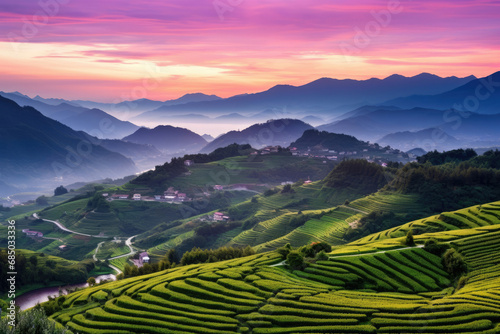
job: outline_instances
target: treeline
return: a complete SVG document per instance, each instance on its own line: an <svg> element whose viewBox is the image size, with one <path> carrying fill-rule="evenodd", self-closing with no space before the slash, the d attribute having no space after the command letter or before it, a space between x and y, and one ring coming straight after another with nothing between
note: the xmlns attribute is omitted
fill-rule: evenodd
<svg viewBox="0 0 500 334"><path fill-rule="evenodd" d="M195 154L185 155L183 159L186 160L191 160L197 163L207 163L220 160L231 157L247 155L251 153L252 149L251 145L247 144L240 145L235 143L222 148L218 148L212 152L208 154Z"/></svg>
<svg viewBox="0 0 500 334"><path fill-rule="evenodd" d="M384 171L382 167L376 164L367 162L366 160L360 159L353 159L351 160L344 160L332 170L328 176L324 179L326 186L333 188L340 188L352 190L362 194L369 194L375 192L388 183L388 179L384 175Z"/></svg>
<svg viewBox="0 0 500 334"><path fill-rule="evenodd" d="M422 164L427 163L434 165L453 164L457 165L463 162L467 162L466 166L481 168L487 168L500 169L500 152L498 149L494 150L490 150L479 156L473 149L458 149L450 151L440 152L435 150L417 158L417 161Z"/></svg>
<svg viewBox="0 0 500 334"><path fill-rule="evenodd" d="M126 278L149 274L172 268L176 266L180 262L179 257L175 249L170 249L160 261L160 262L149 264L151 263L144 263L142 267L138 267L134 265L125 264L124 269L122 273L117 275L117 280L120 280ZM138 252L135 257L138 258Z"/></svg>
<svg viewBox="0 0 500 334"><path fill-rule="evenodd" d="M420 201L424 203L429 210L433 212L439 212L453 210L457 210L463 207L494 201L500 197L500 171L496 169L472 167L472 159L458 164L431 165L427 164L410 163L399 169L394 180L387 187L387 189L403 193L414 193L419 194Z"/></svg>
<svg viewBox="0 0 500 334"><path fill-rule="evenodd" d="M186 265L200 263L210 263L243 257L255 254L255 251L249 246L244 248L232 247L222 247L215 249L201 249L197 247L193 248L192 250L185 253L184 254L181 259L181 265Z"/></svg>
<svg viewBox="0 0 500 334"><path fill-rule="evenodd" d="M172 158L171 161L159 166L156 166L154 170L142 174L129 183L135 184L146 185L152 188L158 188L165 185L165 182L170 179L179 176L189 170L184 164L184 161L188 160L192 160L196 163L206 163L220 160L231 157L249 154L252 148L247 144L244 145L232 144L223 148L219 148L209 154L196 154L186 155L181 158Z"/></svg>
<svg viewBox="0 0 500 334"><path fill-rule="evenodd" d="M428 162L434 165L439 165L452 162L460 162L469 160L477 156L477 153L472 149L455 149L457 150L452 150L440 153L436 150L429 152L424 155L417 157L417 161L423 164Z"/></svg>
<svg viewBox="0 0 500 334"><path fill-rule="evenodd" d="M306 149L321 145L323 147L333 150L343 151L350 150L360 150L369 147L368 143L361 141L354 137L349 135L332 133L325 131L321 131L313 129L304 131L303 136L296 141L289 145L301 149Z"/></svg>
<svg viewBox="0 0 500 334"><path fill-rule="evenodd" d="M19 289L26 285L40 283L48 285L52 281L62 282L69 284L85 282L90 271L94 269L94 262L91 260L85 260L75 264L67 265L65 260L46 256L44 253L34 253L21 250L16 250L16 254L15 271L17 272L16 279L16 287ZM5 293L9 289L7 278L9 278L7 273L13 270L9 270L8 255L7 249L0 249L0 293Z"/></svg>

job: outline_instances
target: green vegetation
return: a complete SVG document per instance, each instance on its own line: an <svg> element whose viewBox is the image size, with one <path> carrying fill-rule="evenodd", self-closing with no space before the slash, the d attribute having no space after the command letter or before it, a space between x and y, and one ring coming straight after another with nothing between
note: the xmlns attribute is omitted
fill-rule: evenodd
<svg viewBox="0 0 500 334"><path fill-rule="evenodd" d="M220 262L192 264L96 286L65 296L60 309L49 317L74 331L85 333L105 332L122 333L158 333L176 331L190 333L449 333L497 333L500 323L500 278L499 274L500 248L500 201L448 213L447 217L461 217L465 211L469 213L458 228L423 232L413 234L415 246L404 246L408 233L379 233L385 238L366 237L367 241L334 247L331 253L324 252L331 246L317 242L297 250L287 244L277 252L262 253ZM423 225L413 222L406 231L415 231ZM286 255L290 269L281 264ZM440 255L445 243L452 247ZM467 269L467 274L457 282L458 275L463 275ZM425 243L431 253L421 247ZM433 221L434 216L422 220Z"/></svg>
<svg viewBox="0 0 500 334"><path fill-rule="evenodd" d="M42 307L35 307L27 311L23 312L16 311L14 320L15 326L8 325L10 318L5 317L0 320L0 333L5 334L36 334L40 333L61 334L67 334L72 333L59 324L47 318Z"/></svg>
<svg viewBox="0 0 500 334"><path fill-rule="evenodd" d="M455 162L460 162L469 160L477 156L477 153L472 149L457 149L440 153L436 150L425 154L417 158L418 162L423 164L428 162L434 165L439 165L452 162L457 163Z"/></svg>
<svg viewBox="0 0 500 334"><path fill-rule="evenodd" d="M29 286L42 284L47 285L57 283L71 284L84 282L87 278L89 272L93 270L95 266L94 262L90 260L78 262L66 260L58 257L51 256L41 253L18 249L15 256L16 270L16 286L18 290L25 288L29 288ZM8 277L7 273L12 271L8 269L9 259L9 255L7 249L0 249L0 294L7 293L9 286Z"/></svg>
<svg viewBox="0 0 500 334"><path fill-rule="evenodd" d="M324 180L327 187L335 188L352 189L352 191L361 195L371 194L375 192L388 183L381 166L359 159L342 161Z"/></svg>

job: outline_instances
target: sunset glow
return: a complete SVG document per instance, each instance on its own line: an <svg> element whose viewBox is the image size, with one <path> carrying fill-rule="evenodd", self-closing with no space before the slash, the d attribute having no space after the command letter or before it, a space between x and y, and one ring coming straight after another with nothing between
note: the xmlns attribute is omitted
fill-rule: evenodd
<svg viewBox="0 0 500 334"><path fill-rule="evenodd" d="M74 99L90 99L110 102L122 99L146 98L161 100L176 98L186 93L199 92L227 97L237 94L261 91L280 83L300 85L321 77L364 79L375 77L383 78L395 73L409 76L424 72L445 76L485 76L497 69L500 44L500 3L496 1L357 1L331 1L277 0L215 1L209 0L134 1L6 0L0 5L0 71L3 91L20 91L25 94Z"/></svg>

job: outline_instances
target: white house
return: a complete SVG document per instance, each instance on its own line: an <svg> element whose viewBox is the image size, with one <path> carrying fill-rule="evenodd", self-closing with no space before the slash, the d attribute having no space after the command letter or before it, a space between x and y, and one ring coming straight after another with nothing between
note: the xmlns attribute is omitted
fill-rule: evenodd
<svg viewBox="0 0 500 334"><path fill-rule="evenodd" d="M224 214L220 212L215 212L213 218L214 221L220 221L224 220Z"/></svg>
<svg viewBox="0 0 500 334"><path fill-rule="evenodd" d="M137 201L141 200L141 194L134 194L133 196L133 200Z"/></svg>
<svg viewBox="0 0 500 334"><path fill-rule="evenodd" d="M140 264L143 265L144 263L148 263L150 262L150 258L147 252L142 252L141 254L140 252L139 258Z"/></svg>

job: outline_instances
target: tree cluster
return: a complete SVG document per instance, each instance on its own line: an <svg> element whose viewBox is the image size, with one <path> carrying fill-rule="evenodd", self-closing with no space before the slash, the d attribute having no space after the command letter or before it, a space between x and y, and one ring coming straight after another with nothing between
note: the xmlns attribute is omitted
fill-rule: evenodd
<svg viewBox="0 0 500 334"><path fill-rule="evenodd" d="M48 259L43 253L27 254L20 250L16 250L16 287L19 289L26 285L39 283L48 284L53 281L63 282L69 284L80 283L85 281L89 272L94 268L94 263L90 260L86 260L76 264L69 265L63 265L54 260ZM8 267L8 251L5 249L0 249L0 293L5 293L8 289L7 273L11 271Z"/></svg>
<svg viewBox="0 0 500 334"><path fill-rule="evenodd" d="M54 196L57 196L62 195L68 193L68 191L65 187L61 185L62 186L57 187L54 191Z"/></svg>
<svg viewBox="0 0 500 334"><path fill-rule="evenodd" d="M215 249L201 249L197 247L193 248L192 250L185 253L184 254L181 259L181 264L184 265L200 263L209 263L243 257L255 254L255 251L249 246L244 248L234 247L222 247Z"/></svg>
<svg viewBox="0 0 500 334"><path fill-rule="evenodd" d="M345 160L335 167L325 179L326 186L334 188L349 189L363 194L367 194L375 192L389 182L384 175L384 171L382 167L376 164L367 162L366 160L360 159L353 159L351 160Z"/></svg>
<svg viewBox="0 0 500 334"><path fill-rule="evenodd" d="M455 149L457 150L452 150L440 153L436 150L429 152L424 155L417 157L417 161L423 164L427 162L431 163L433 165L439 165L452 162L460 162L469 160L477 156L477 153L472 149Z"/></svg>

